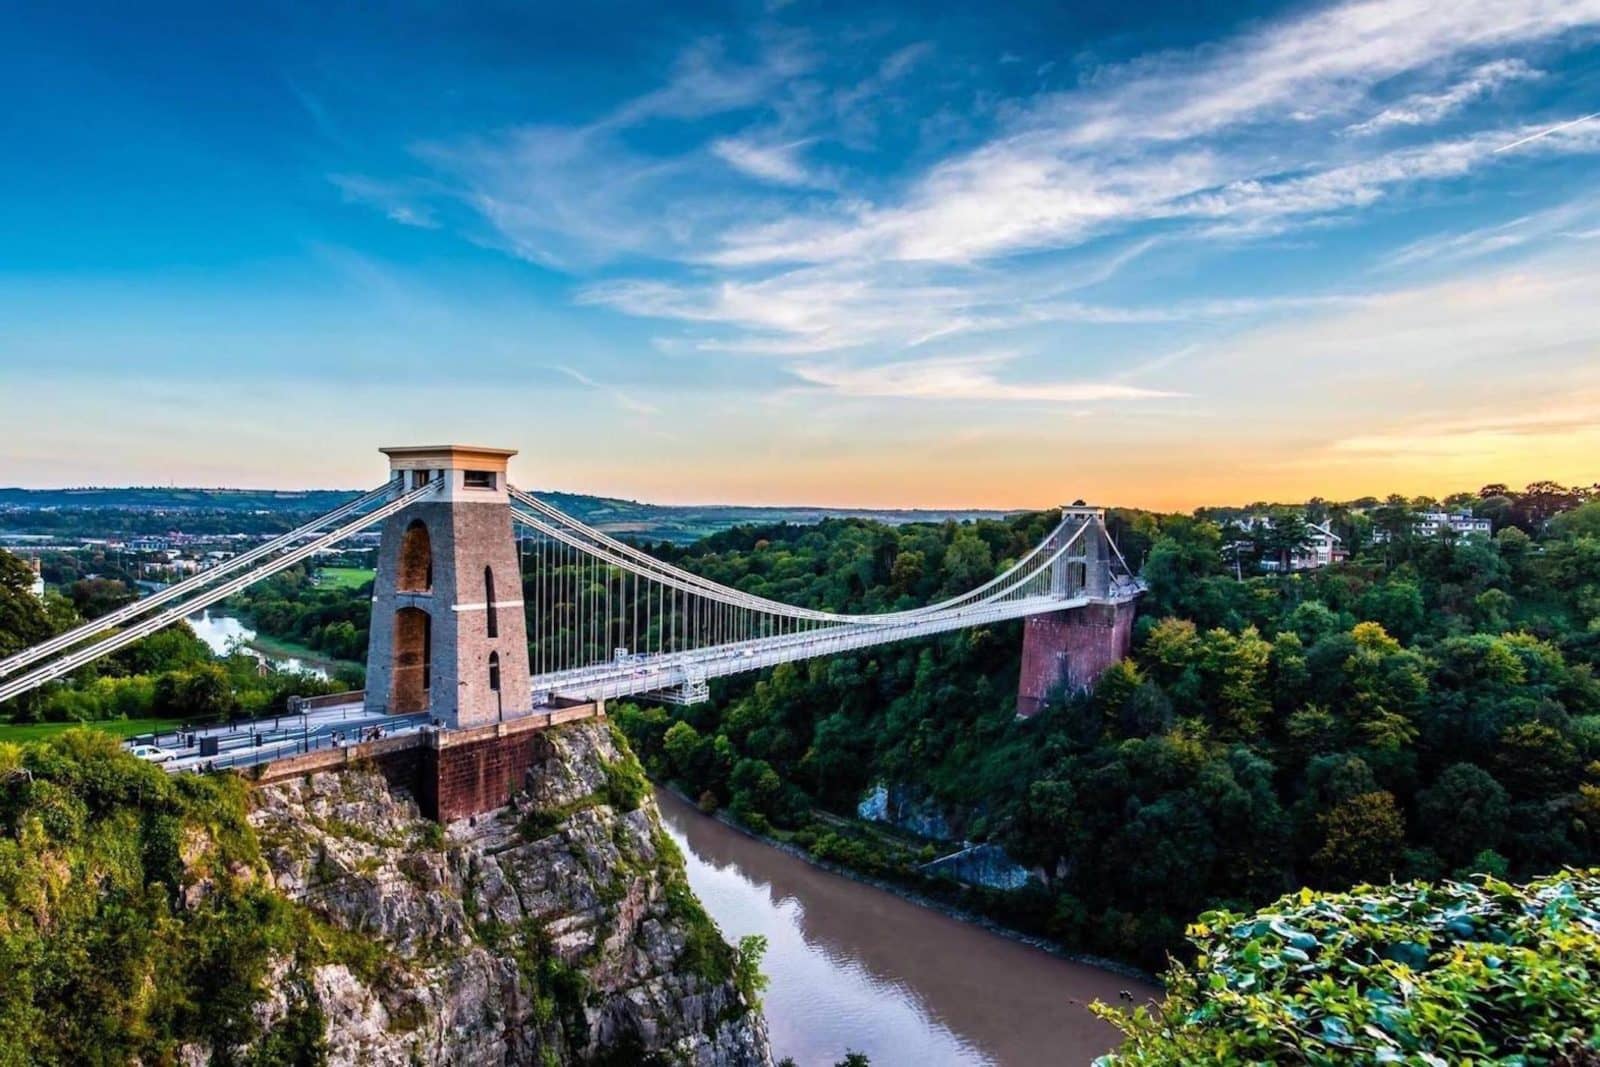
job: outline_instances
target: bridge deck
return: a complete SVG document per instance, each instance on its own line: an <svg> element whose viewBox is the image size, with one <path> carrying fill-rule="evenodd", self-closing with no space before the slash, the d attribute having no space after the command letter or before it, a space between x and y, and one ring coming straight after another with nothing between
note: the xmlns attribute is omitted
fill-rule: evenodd
<svg viewBox="0 0 1600 1067"><path fill-rule="evenodd" d="M683 652L633 655L606 664L533 676L533 692L579 699L609 699L676 689L690 683L786 663L975 626L991 624L1103 602L1118 603L1137 594L1106 598L1041 596L972 606L918 620L887 625L857 624L828 627L793 634L708 647Z"/></svg>

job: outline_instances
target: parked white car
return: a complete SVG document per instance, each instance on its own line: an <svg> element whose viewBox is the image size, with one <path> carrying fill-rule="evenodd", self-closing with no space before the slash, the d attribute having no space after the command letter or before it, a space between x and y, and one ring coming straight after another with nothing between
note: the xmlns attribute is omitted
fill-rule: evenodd
<svg viewBox="0 0 1600 1067"><path fill-rule="evenodd" d="M130 754L137 758L155 763L164 763L178 758L179 754L175 751L148 744L133 745L129 750Z"/></svg>

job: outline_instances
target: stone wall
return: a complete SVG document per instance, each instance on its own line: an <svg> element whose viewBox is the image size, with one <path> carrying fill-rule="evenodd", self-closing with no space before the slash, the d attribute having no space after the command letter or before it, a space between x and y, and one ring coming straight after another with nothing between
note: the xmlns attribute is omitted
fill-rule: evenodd
<svg viewBox="0 0 1600 1067"><path fill-rule="evenodd" d="M513 793L524 787L527 771L541 758L537 735L550 727L605 716L602 703L580 703L472 729L426 730L279 759L245 772L257 785L268 785L313 774L358 767L377 771L390 785L412 795L425 816L446 823L505 807Z"/></svg>
<svg viewBox="0 0 1600 1067"><path fill-rule="evenodd" d="M448 823L505 806L514 792L523 787L529 769L539 758L538 732L551 726L603 716L603 709L597 704L586 704L492 726L438 733L425 758L419 801L424 811L439 822Z"/></svg>
<svg viewBox="0 0 1600 1067"><path fill-rule="evenodd" d="M1134 600L1116 604L1092 604L1059 612L1031 616L1026 620L1017 705L1018 717L1031 717L1064 692L1085 690L1093 686L1103 672L1130 653L1135 604Z"/></svg>

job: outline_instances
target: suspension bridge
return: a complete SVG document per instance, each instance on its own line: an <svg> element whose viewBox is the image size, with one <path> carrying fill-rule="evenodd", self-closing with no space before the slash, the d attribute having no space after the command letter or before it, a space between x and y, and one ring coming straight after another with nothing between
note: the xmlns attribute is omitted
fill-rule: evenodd
<svg viewBox="0 0 1600 1067"><path fill-rule="evenodd" d="M789 604L715 582L588 525L505 481L512 450L450 445L382 449L392 466L388 481L296 529L129 605L0 660L0 703L34 691L376 525L382 530L373 594L366 689L346 696L342 713L357 705L368 718L467 729L532 716L552 708L632 696L684 703L703 701L714 678L976 626L1026 619L1018 714L1031 715L1063 688L1082 687L1127 651L1134 602L1143 590L1108 534L1100 508L1067 506L1049 535L998 575L961 594L919 607L870 614L833 612Z"/></svg>

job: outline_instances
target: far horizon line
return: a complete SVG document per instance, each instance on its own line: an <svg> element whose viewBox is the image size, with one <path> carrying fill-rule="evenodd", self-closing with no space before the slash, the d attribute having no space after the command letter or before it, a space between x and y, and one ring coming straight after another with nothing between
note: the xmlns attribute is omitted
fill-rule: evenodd
<svg viewBox="0 0 1600 1067"><path fill-rule="evenodd" d="M1045 506L913 505L704 502L665 503L597 492L545 488L524 490L534 494L564 495L614 501L645 507L699 509L747 509L769 511L948 513L951 512L984 513L998 516L1043 512L1069 506L1075 501L1067 500ZM1367 493L1342 499L1323 498L1319 493L1301 500L1254 500L1246 503L1203 503L1186 508L1088 502L1089 506L1140 512L1192 515L1203 510L1248 510L1258 508L1306 507L1317 500L1330 507L1347 506L1358 501L1373 500L1381 503L1390 495L1402 495L1408 500L1429 499L1441 503L1450 497L1469 493L1477 497L1482 488L1504 483L1512 492L1520 491L1506 483L1487 481L1476 490L1458 490L1443 494ZM357 495L368 490L332 487L271 488L271 487L181 485L176 483L151 485L0 486L0 492L50 493L51 492L169 491L171 492L255 493L265 495L331 493ZM1582 490L1590 487L1576 483L1562 488ZM1539 479L1528 484L1528 488L1550 479Z"/></svg>

